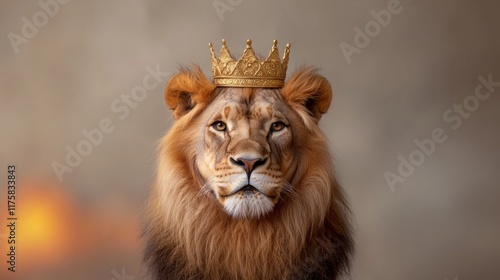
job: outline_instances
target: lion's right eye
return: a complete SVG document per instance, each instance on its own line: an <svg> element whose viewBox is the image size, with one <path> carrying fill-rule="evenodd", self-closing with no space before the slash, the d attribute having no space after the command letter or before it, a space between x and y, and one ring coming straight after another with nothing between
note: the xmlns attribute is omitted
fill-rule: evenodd
<svg viewBox="0 0 500 280"><path fill-rule="evenodd" d="M225 131L227 127L225 123L221 121L217 121L215 122L211 125L215 130L220 131Z"/></svg>

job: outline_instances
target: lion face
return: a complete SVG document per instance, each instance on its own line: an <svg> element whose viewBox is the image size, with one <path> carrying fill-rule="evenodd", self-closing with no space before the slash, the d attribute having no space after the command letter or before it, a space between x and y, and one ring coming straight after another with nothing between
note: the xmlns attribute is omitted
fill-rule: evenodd
<svg viewBox="0 0 500 280"><path fill-rule="evenodd" d="M269 214L285 196L294 194L293 179L299 168L305 169L309 163L301 162L300 154L309 149L307 137L320 134L316 123L327 110L331 101L331 86L325 78L316 74L314 69L304 69L295 73L282 89L250 88L216 88L199 70L185 71L174 76L169 82L165 95L167 105L171 108L176 119L174 126L168 136L175 137L171 151L182 158L181 162L190 163L185 168L200 185L198 189L200 193L211 194L229 216L239 219L247 218L257 219Z"/></svg>
<svg viewBox="0 0 500 280"><path fill-rule="evenodd" d="M291 191L289 181L292 174L294 161L292 145L293 141L293 124L299 122L298 118L285 103L278 90L262 89L255 89L228 88L221 90L202 115L200 119L205 120L203 140L204 150L197 157L196 161L198 169L206 181L204 188L208 191L212 192L228 214L236 218L259 218L271 211L284 193Z"/></svg>

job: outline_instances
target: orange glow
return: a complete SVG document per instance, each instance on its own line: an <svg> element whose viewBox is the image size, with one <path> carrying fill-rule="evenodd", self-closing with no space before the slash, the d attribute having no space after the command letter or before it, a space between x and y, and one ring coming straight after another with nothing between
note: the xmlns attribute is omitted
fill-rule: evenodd
<svg viewBox="0 0 500 280"><path fill-rule="evenodd" d="M71 188L67 186L61 186L57 183L38 180L20 181L17 187L15 211L16 225L15 253L16 257L16 278L12 278L12 274L6 269L0 269L0 279L59 279L61 269L70 271L76 275L80 275L82 265L91 268L95 266L95 259L99 260L105 256L113 255L119 258L126 254L139 255L138 230L138 216L134 213L127 212L127 206L121 199L111 198L106 199L104 204L91 204L80 201L71 193ZM0 254L4 256L8 253L9 247L1 245ZM7 221L7 211L0 211L0 221ZM0 242L6 245L8 236L0 235ZM110 269L116 264L109 264ZM0 233L10 233L1 231Z"/></svg>
<svg viewBox="0 0 500 280"><path fill-rule="evenodd" d="M68 239L70 235L69 230L71 228L70 217L73 212L68 196L56 186L38 185L31 185L19 187L18 198L16 204L16 216L18 217L16 229L17 233L16 246L18 253L23 256L23 261L32 265L41 265L54 262L61 261L70 249Z"/></svg>
<svg viewBox="0 0 500 280"><path fill-rule="evenodd" d="M63 222L60 217L57 205L49 200L43 199L44 200L26 201L28 204L19 210L19 214L22 218L19 222L20 226L19 237L19 246L29 248L31 252L33 250L47 252L53 252L53 246L58 246L57 244L64 238L62 235L64 228Z"/></svg>

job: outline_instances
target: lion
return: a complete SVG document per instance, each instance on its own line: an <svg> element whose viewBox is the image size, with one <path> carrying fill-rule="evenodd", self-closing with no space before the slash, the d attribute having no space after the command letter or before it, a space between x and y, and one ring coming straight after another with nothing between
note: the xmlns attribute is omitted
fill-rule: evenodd
<svg viewBox="0 0 500 280"><path fill-rule="evenodd" d="M350 211L344 193L335 176L326 138L317 124L330 105L333 96L330 83L313 68L300 68L280 89L260 88L216 87L197 66L182 69L168 81L164 100L173 113L175 121L169 132L160 140L156 176L148 199L143 235L145 245L144 259L154 279L337 279L348 274L353 250L352 230L349 219Z"/></svg>

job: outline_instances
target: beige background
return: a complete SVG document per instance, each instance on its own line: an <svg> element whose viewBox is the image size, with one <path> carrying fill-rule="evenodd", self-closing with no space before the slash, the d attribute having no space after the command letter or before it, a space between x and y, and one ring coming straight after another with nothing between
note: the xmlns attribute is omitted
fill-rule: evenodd
<svg viewBox="0 0 500 280"><path fill-rule="evenodd" d="M235 4L219 18L212 0L168 1L69 1L25 44L21 44L17 55L8 38L9 31L22 36L23 16L33 23L33 15L42 9L37 1L9 1L0 3L0 195L1 225L5 223L6 164L16 163L18 171L18 273L6 272L6 226L0 228L0 278L5 279L116 279L121 272L142 280L145 268L141 267L138 234L139 212L154 170L155 143L170 127L172 119L163 101L164 80L122 120L111 108L112 103L141 84L148 66L172 73L181 65L198 63L206 73L210 73L208 42L213 42L218 52L221 37L226 39L233 54L240 56L247 38L253 38L255 51L266 55L274 38L278 39L280 52L288 42L292 44L288 75L301 65L315 65L333 83L334 99L331 109L320 122L330 141L339 177L350 198L355 220L357 249L351 279L496 279L500 273L500 212L498 175L500 166L500 87L454 131L442 114L474 93L479 77L492 74L493 80L500 81L500 33L497 1L401 0L401 11L348 63L339 46L342 41L354 45L355 27L364 28L373 18L369 11L386 9L390 0L364 1L345 0L329 1L219 1ZM406 158L416 147L414 140L429 138L434 128L442 128L448 137L404 182L397 183L393 193L384 178L384 171L397 172L399 154ZM67 145L74 149L84 138L81 131L96 129L103 118L110 118L115 128L59 183L51 165L55 162L65 163Z"/></svg>

